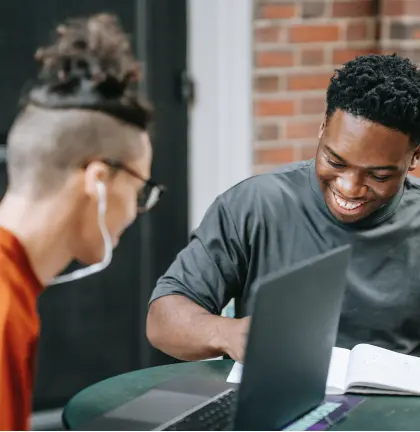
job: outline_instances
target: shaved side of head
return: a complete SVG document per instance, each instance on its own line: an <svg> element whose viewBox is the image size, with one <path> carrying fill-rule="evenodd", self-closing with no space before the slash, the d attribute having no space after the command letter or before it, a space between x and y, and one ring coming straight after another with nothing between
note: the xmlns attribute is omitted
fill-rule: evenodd
<svg viewBox="0 0 420 432"><path fill-rule="evenodd" d="M29 105L22 112L15 122L10 131L7 144L8 162L9 190L14 193L30 193L40 197L58 190L70 172L81 169L91 160L109 159L119 161L127 161L140 157L142 153L142 143L141 134L147 132L111 116L97 111L91 111L84 109L47 109Z"/></svg>

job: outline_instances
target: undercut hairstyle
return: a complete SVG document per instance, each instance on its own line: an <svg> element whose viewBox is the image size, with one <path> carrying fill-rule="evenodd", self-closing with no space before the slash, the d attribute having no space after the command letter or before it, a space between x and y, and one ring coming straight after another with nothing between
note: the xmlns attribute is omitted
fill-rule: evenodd
<svg viewBox="0 0 420 432"><path fill-rule="evenodd" d="M99 14L88 18L72 19L58 27L56 39L50 46L38 49L35 57L41 64L39 76L26 90L21 101L21 110L9 133L7 141L9 188L12 192L36 187L38 194L47 193L57 188L71 171L82 167L92 160L108 159L124 162L140 157L142 152L141 132L148 132L152 117L151 106L139 99L137 84L140 77L140 70L133 54L130 42L115 15Z"/></svg>
<svg viewBox="0 0 420 432"><path fill-rule="evenodd" d="M414 147L420 146L420 75L416 65L409 60L396 55L376 55L372 54L358 57L347 63L340 69L336 70L327 91L327 105L326 118L327 122L338 109L353 115L382 125L388 128L401 132L409 137Z"/></svg>

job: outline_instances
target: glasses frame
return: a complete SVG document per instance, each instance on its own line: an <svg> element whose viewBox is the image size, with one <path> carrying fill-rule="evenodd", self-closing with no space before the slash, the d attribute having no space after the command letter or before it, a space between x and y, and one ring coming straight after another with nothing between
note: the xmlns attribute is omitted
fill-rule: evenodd
<svg viewBox="0 0 420 432"><path fill-rule="evenodd" d="M101 159L100 161L111 168L124 171L130 175L144 182L144 186L138 193L137 199L139 212L144 212L148 211L154 207L159 201L164 193L166 192L167 188L163 185L156 182L151 178L147 179L143 177L135 171L120 162L109 159ZM148 190L147 197L146 199L145 195L145 191ZM145 204L142 202L145 201Z"/></svg>

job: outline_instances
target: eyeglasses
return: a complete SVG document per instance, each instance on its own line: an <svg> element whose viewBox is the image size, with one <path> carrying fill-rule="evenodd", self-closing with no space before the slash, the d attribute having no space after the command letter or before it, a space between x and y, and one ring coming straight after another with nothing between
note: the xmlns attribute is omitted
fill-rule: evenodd
<svg viewBox="0 0 420 432"><path fill-rule="evenodd" d="M114 161L107 159L103 159L100 161L112 168L122 170L134 177L144 182L143 188L139 191L137 199L138 206L139 212L146 212L155 206L160 199L162 195L166 190L166 187L157 183L151 179L145 179L136 172L120 162Z"/></svg>

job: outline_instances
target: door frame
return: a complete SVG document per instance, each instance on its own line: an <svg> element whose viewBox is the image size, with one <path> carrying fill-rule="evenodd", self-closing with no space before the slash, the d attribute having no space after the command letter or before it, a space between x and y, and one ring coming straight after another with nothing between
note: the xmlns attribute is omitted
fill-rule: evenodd
<svg viewBox="0 0 420 432"><path fill-rule="evenodd" d="M188 61L189 71L195 84L195 100L190 110L189 120L189 230L197 227L209 206L218 195L242 180L252 175L253 155L252 144L253 138L252 91L253 76L253 17L254 9L253 0L188 0Z"/></svg>

